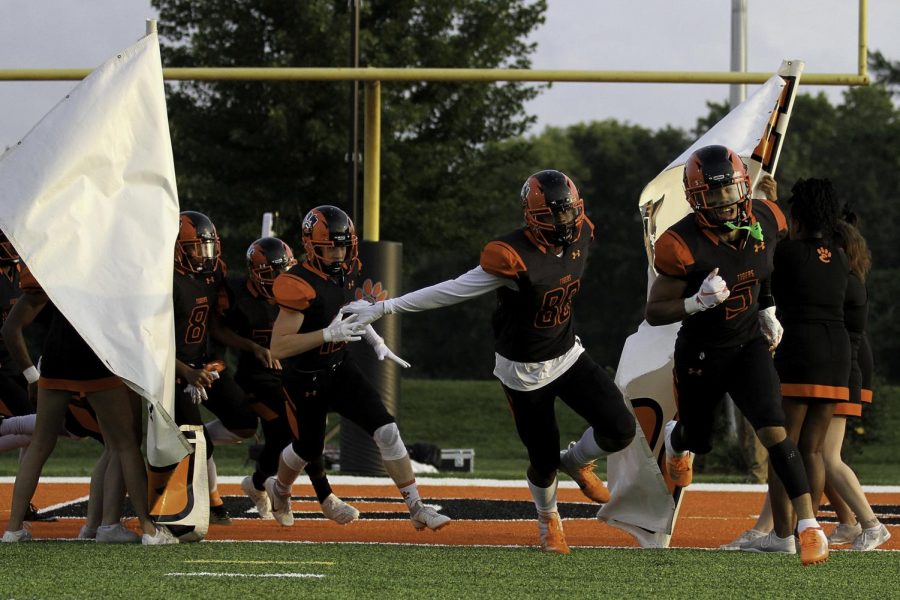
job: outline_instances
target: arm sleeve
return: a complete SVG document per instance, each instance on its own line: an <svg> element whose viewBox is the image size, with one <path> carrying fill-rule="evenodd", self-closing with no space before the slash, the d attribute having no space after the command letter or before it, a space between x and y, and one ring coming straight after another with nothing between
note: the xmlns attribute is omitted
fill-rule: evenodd
<svg viewBox="0 0 900 600"><path fill-rule="evenodd" d="M388 312L399 313L418 312L457 304L497 289L505 285L511 285L511 281L486 272L482 267L478 266L456 278L408 293L396 298L385 301L389 306Z"/></svg>

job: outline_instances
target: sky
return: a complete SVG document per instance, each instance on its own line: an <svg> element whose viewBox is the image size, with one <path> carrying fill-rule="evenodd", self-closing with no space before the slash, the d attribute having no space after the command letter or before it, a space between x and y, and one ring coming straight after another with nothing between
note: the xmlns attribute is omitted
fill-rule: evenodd
<svg viewBox="0 0 900 600"><path fill-rule="evenodd" d="M550 0L545 22L530 38L539 45L531 60L535 69L670 71L726 71L730 69L731 0ZM148 0L0 0L0 68L93 68L144 35L146 18L156 16ZM803 59L806 73L857 73L859 0L747 0L747 71L774 73L784 59ZM525 108L539 118L532 134L548 126L561 126L610 118L655 130L670 125L690 130L707 111L706 102L728 100L728 85L597 83L557 83ZM0 82L0 149L17 142L74 86L76 82ZM900 0L868 0L868 48L881 51L891 61L900 61ZM846 87L802 87L800 93L824 91L836 105Z"/></svg>

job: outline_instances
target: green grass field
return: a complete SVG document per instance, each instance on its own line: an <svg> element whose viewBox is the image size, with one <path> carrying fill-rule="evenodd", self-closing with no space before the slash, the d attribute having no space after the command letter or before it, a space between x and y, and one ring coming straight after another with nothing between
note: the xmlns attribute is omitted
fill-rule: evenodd
<svg viewBox="0 0 900 600"><path fill-rule="evenodd" d="M660 550L575 548L569 556L547 555L530 549L334 544L210 543L165 547L111 546L74 542L46 542L2 546L3 568L0 572L0 596L12 598L132 598L153 599L194 598L240 599L253 598L622 598L712 599L731 598L897 598L897 554L836 552L826 564L803 569L795 556L676 549Z"/></svg>
<svg viewBox="0 0 900 600"><path fill-rule="evenodd" d="M35 544L0 544L0 597L13 598L473 598L746 598L898 598L898 561L896 552L834 552L826 564L803 569L796 556L751 554L679 549L659 550L574 548L570 556L545 555L532 548L516 548L362 544L262 543L207 543L168 547L109 546L73 541L44 541ZM406 443L429 442L444 448L475 448L475 477L521 479L527 461L498 385L491 381L437 381L405 380L402 384L401 430ZM854 434L847 455L864 484L900 484L900 466L894 458L900 435L900 388L877 389L873 415L860 425L864 432ZM62 440L45 470L45 475L88 475L100 448L95 442ZM248 474L245 445L216 449L220 475ZM580 435L585 425L561 404L558 413L563 443ZM741 472L706 472L696 478L701 481L738 481ZM0 456L0 474L15 475L15 452Z"/></svg>

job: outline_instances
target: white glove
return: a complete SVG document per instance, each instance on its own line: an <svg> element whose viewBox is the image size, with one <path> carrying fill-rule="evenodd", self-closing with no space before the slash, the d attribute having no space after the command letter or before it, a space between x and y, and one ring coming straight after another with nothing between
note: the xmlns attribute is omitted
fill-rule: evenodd
<svg viewBox="0 0 900 600"><path fill-rule="evenodd" d="M191 399L194 404L199 404L204 401L208 400L208 396L206 391L204 387L200 386L199 387L192 384L188 384L183 391L189 394Z"/></svg>
<svg viewBox="0 0 900 600"><path fill-rule="evenodd" d="M369 324L379 319L385 315L393 312L390 300L376 302L372 303L366 300L358 300L345 305L341 310L346 313L358 315L360 323Z"/></svg>
<svg viewBox="0 0 900 600"><path fill-rule="evenodd" d="M688 315L715 307L727 299L730 294L730 292L723 278L718 275L718 268L714 268L708 275L695 295L684 300L684 304L685 310Z"/></svg>
<svg viewBox="0 0 900 600"><path fill-rule="evenodd" d="M379 361L383 361L386 357L404 368L408 368L412 365L401 358L397 356L383 342L373 347L373 348Z"/></svg>
<svg viewBox="0 0 900 600"><path fill-rule="evenodd" d="M382 361L387 358L395 362L404 368L408 368L412 365L394 354L385 343L383 339L377 333L371 325L366 325L364 337L365 341L371 345L378 359Z"/></svg>
<svg viewBox="0 0 900 600"><path fill-rule="evenodd" d="M784 331L783 327L775 315L776 311L775 305L764 309L760 310L758 314L759 323L763 333L769 343L769 350L772 351L780 344Z"/></svg>
<svg viewBox="0 0 900 600"><path fill-rule="evenodd" d="M333 342L351 342L360 340L365 331L365 324L358 322L358 315L354 314L345 319L342 319L343 314L339 311L335 318L328 327L324 328L322 331L324 342L328 343Z"/></svg>

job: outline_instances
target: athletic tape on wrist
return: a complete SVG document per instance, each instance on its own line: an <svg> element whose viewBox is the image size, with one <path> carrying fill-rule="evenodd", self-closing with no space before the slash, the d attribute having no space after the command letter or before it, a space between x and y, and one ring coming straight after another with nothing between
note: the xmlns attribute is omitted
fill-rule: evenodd
<svg viewBox="0 0 900 600"><path fill-rule="evenodd" d="M40 374L37 368L32 365L23 371L22 373L24 377L29 384L35 383L40 379Z"/></svg>

